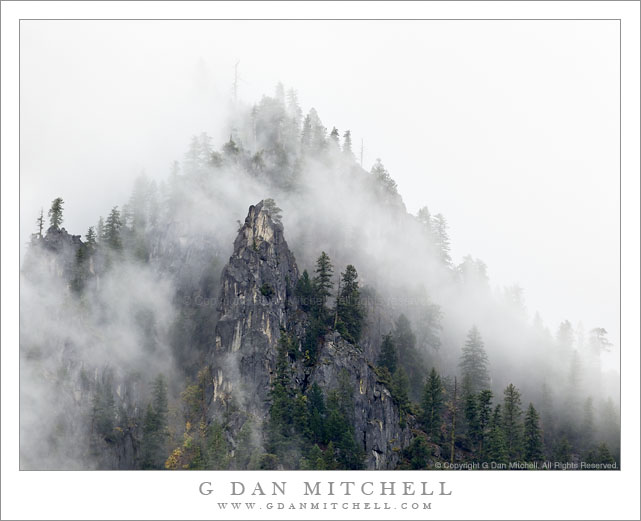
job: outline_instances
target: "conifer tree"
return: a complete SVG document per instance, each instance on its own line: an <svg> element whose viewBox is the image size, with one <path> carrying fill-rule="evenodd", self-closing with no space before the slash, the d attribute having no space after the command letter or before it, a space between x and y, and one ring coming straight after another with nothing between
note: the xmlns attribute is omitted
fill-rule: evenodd
<svg viewBox="0 0 641 521"><path fill-rule="evenodd" d="M572 458L572 448L566 436L563 436L557 446L555 450L554 457L557 462L561 462L563 463L570 462Z"/></svg>
<svg viewBox="0 0 641 521"><path fill-rule="evenodd" d="M481 391L489 388L490 380L487 368L488 360L483 341L477 328L474 325L468 334L467 339L462 351L461 359L459 365L462 371L464 392L475 394Z"/></svg>
<svg viewBox="0 0 641 521"><path fill-rule="evenodd" d="M400 408L404 410L409 403L409 381L406 373L403 367L398 367L396 371L393 375L392 384L392 390L395 397L398 401Z"/></svg>
<svg viewBox="0 0 641 521"><path fill-rule="evenodd" d="M339 132L336 127L333 127L332 130L329 135L329 142L331 145L335 150L339 150L340 149L339 138Z"/></svg>
<svg viewBox="0 0 641 521"><path fill-rule="evenodd" d="M97 224L96 231L96 238L99 243L104 244L106 240L105 236L105 232L104 217L100 216Z"/></svg>
<svg viewBox="0 0 641 521"><path fill-rule="evenodd" d="M303 311L308 312L312 310L316 303L314 302L315 294L313 284L306 269L304 270L302 275L297 282L295 293L299 300L299 304Z"/></svg>
<svg viewBox="0 0 641 521"><path fill-rule="evenodd" d="M424 429L432 441L436 442L440 441L441 433L442 410L444 399L443 393L444 391L441 379L435 368L432 368L423 389L423 394L421 403L422 413L421 418Z"/></svg>
<svg viewBox="0 0 641 521"><path fill-rule="evenodd" d="M392 376L396 370L397 366L397 354L393 339L391 334L388 334L383 337L383 341L381 345L381 350L378 361L379 367L386 368Z"/></svg>
<svg viewBox="0 0 641 521"><path fill-rule="evenodd" d="M371 170L371 173L375 179L387 194L395 195L398 193L397 188L397 184L392 178L389 173L383 165L380 159L376 159L376 161Z"/></svg>
<svg viewBox="0 0 641 521"><path fill-rule="evenodd" d="M614 458L611 454L606 443L601 443L597 450L597 459L599 463L606 464L613 464L616 462Z"/></svg>
<svg viewBox="0 0 641 521"><path fill-rule="evenodd" d="M39 216L36 221L36 222L38 226L38 237L41 238L43 237L44 218L43 215L43 209L41 209L40 212Z"/></svg>
<svg viewBox="0 0 641 521"><path fill-rule="evenodd" d="M90 246L95 246L96 242L96 234L92 225L91 227L89 227L85 237L86 244Z"/></svg>
<svg viewBox="0 0 641 521"><path fill-rule="evenodd" d="M442 214L439 213L434 216L432 220L433 234L439 254L441 260L445 266L450 267L452 264L450 253L450 242L447 222L445 218Z"/></svg>
<svg viewBox="0 0 641 521"><path fill-rule="evenodd" d="M419 401L423 380L427 371L425 360L416 347L416 336L413 331L409 319L402 313L395 322L395 326L393 332L393 339L397 350L399 366L403 367L409 379L410 394L410 398L415 401Z"/></svg>
<svg viewBox="0 0 641 521"><path fill-rule="evenodd" d="M479 453L482 460L485 454L485 446L490 428L492 413L491 403L493 395L490 390L483 390L477 395L478 405L478 431Z"/></svg>
<svg viewBox="0 0 641 521"><path fill-rule="evenodd" d="M333 272L333 268L329 256L323 251L317 260L316 267L315 276L313 280L314 288L315 293L319 301L316 313L323 323L326 323L329 316L328 310L326 304L328 299L331 295L331 290L333 286L332 278Z"/></svg>
<svg viewBox="0 0 641 521"><path fill-rule="evenodd" d="M63 221L63 210L64 202L62 198L58 197L52 201L52 204L48 214L50 222L50 226L59 229Z"/></svg>
<svg viewBox="0 0 641 521"><path fill-rule="evenodd" d="M522 451L523 432L521 418L522 413L520 392L513 384L509 384L504 392L503 417L503 430L504 430L508 455L511 461L515 461L521 458Z"/></svg>
<svg viewBox="0 0 641 521"><path fill-rule="evenodd" d="M352 148L352 143L351 132L352 131L348 130L344 133L343 139L344 137L343 148L343 154L349 158L354 160L354 156Z"/></svg>
<svg viewBox="0 0 641 521"><path fill-rule="evenodd" d="M584 415L582 425L581 427L582 437L584 445L591 445L593 440L594 434L594 412L593 401L592 397L588 397L585 402L584 407Z"/></svg>
<svg viewBox="0 0 641 521"><path fill-rule="evenodd" d="M486 457L488 461L499 463L507 463L508 459L508 451L503 428L503 419L501 405L498 403L494 410L489 426L489 431L486 449Z"/></svg>
<svg viewBox="0 0 641 521"><path fill-rule="evenodd" d="M325 414L326 412L323 393L317 383L313 383L308 394L307 404L309 417L309 423L311 438L314 443L323 443L326 441L325 424Z"/></svg>
<svg viewBox="0 0 641 521"><path fill-rule="evenodd" d="M530 403L527 410L524 420L524 431L523 452L525 460L531 462L543 460L543 443L541 431L539 423L539 416L532 403Z"/></svg>
<svg viewBox="0 0 641 521"><path fill-rule="evenodd" d="M122 223L117 206L113 207L104 225L104 233L105 243L114 250L118 250L122 249L122 243L120 233L122 227Z"/></svg>
<svg viewBox="0 0 641 521"><path fill-rule="evenodd" d="M270 198L263 199L263 206L270 215L273 221L280 223L282 216L282 209L278 207L274 199Z"/></svg>
<svg viewBox="0 0 641 521"><path fill-rule="evenodd" d="M468 392L465 396L464 413L467 426L467 438L473 451L479 439L480 432L478 404L477 402L476 395Z"/></svg>
<svg viewBox="0 0 641 521"><path fill-rule="evenodd" d="M351 343L357 343L360 338L365 311L360 300L360 295L359 284L357 279L358 275L353 265L348 265L342 276L340 292L336 304L336 315L337 329L346 340Z"/></svg>

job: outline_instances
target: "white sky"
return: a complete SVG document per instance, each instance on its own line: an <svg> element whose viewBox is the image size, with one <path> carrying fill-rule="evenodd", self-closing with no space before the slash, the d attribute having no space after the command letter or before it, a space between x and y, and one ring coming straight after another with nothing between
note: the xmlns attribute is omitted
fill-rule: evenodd
<svg viewBox="0 0 641 521"><path fill-rule="evenodd" d="M231 89L235 61L240 60L240 98L250 103L271 92L278 81L297 89L304 111L314 105L327 128L351 129L356 153L364 138L366 168L379 156L393 176L410 212L424 205L445 215L450 225L454 261L469 253L487 262L493 286L517 283L524 287L529 311L539 310L552 330L563 319L606 328L619 351L619 22L501 21L204 22L101 22L23 21L21 27L21 242L27 242L39 210L58 195L66 199L65 225L71 233L82 233L113 206L127 200L133 177L143 169L152 177L165 178L172 160L181 159L191 135L207 130L221 144L220 130ZM618 352L609 362L618 367Z"/></svg>

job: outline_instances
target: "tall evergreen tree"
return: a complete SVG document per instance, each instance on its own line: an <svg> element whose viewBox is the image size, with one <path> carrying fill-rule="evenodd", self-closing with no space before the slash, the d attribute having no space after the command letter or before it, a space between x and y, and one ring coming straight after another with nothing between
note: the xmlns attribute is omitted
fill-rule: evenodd
<svg viewBox="0 0 641 521"><path fill-rule="evenodd" d="M398 194L396 182L392 178L382 163L380 159L376 159L376 161L371 170L371 173L376 181L382 187L383 191L389 194L394 195Z"/></svg>
<svg viewBox="0 0 641 521"><path fill-rule="evenodd" d="M597 450L597 459L599 463L606 464L613 464L616 462L609 449L606 443L601 443Z"/></svg>
<svg viewBox="0 0 641 521"><path fill-rule="evenodd" d="M315 297L314 286L306 269L297 282L296 289L296 295L299 300L299 304L303 311L307 312L311 311L316 303L314 301Z"/></svg>
<svg viewBox="0 0 641 521"><path fill-rule="evenodd" d="M169 439L168 422L168 408L167 385L162 375L159 375L153 382L152 400L148 405L144 418L143 425L143 435L141 443L142 461L142 469L162 469L167 455L167 444Z"/></svg>
<svg viewBox="0 0 641 521"><path fill-rule="evenodd" d="M391 334L388 334L383 337L378 363L379 367L385 368L393 375L397 368L397 354L393 339Z"/></svg>
<svg viewBox="0 0 641 521"><path fill-rule="evenodd" d="M422 384L427 371L425 359L417 349L416 346L417 341L409 319L402 313L395 322L393 333L393 339L397 350L399 366L403 367L409 379L410 397L413 401L419 401L421 397Z"/></svg>
<svg viewBox="0 0 641 521"><path fill-rule="evenodd" d="M503 419L501 405L497 403L489 425L489 430L488 439L486 447L486 457L488 461L499 463L507 463L508 459L508 451L503 428Z"/></svg>
<svg viewBox="0 0 641 521"><path fill-rule="evenodd" d="M106 244L114 250L118 250L122 249L122 242L120 233L122 227L122 223L119 211L117 207L113 207L104 225L104 235Z"/></svg>
<svg viewBox="0 0 641 521"><path fill-rule="evenodd" d="M100 215L96 228L96 237L98 242L102 244L104 244L106 240L105 235L105 227L104 218Z"/></svg>
<svg viewBox="0 0 641 521"><path fill-rule="evenodd" d="M452 263L450 252L450 242L447 222L445 218L442 214L438 213L432 218L433 233L440 258L444 265L450 267Z"/></svg>
<svg viewBox="0 0 641 521"><path fill-rule="evenodd" d="M348 265L342 276L340 292L336 304L336 328L347 341L351 343L357 343L360 338L365 311L360 300L360 295L359 284L357 279L358 275L353 265Z"/></svg>
<svg viewBox="0 0 641 521"><path fill-rule="evenodd" d="M462 371L464 392L475 394L481 391L489 388L490 384L489 374L487 368L488 362L488 358L484 348L484 344L480 334L476 326L473 326L468 334L466 342L463 348L459 366Z"/></svg>
<svg viewBox="0 0 641 521"><path fill-rule="evenodd" d="M423 389L423 394L421 402L422 413L421 418L424 429L432 441L436 442L440 441L441 435L442 411L444 399L444 391L440 376L434 367L432 368Z"/></svg>
<svg viewBox="0 0 641 521"><path fill-rule="evenodd" d="M331 290L333 286L332 278L333 272L333 268L329 256L323 251L317 260L315 274L313 281L315 293L319 301L316 311L318 317L325 323L329 316L327 305L326 306L327 300L331 295Z"/></svg>
<svg viewBox="0 0 641 521"><path fill-rule="evenodd" d="M503 426L508 454L511 461L515 461L520 459L522 453L523 429L521 418L522 413L520 392L513 384L509 384L504 392L503 417Z"/></svg>
<svg viewBox="0 0 641 521"><path fill-rule="evenodd" d="M323 393L317 383L313 383L308 393L307 403L309 414L309 425L311 434L311 438L314 443L323 443L326 441L325 424L325 415L326 411Z"/></svg>
<svg viewBox="0 0 641 521"><path fill-rule="evenodd" d="M492 409L491 404L493 395L491 391L486 389L480 392L477 397L478 403L478 430L479 452L481 459L483 459L485 455L485 447L491 426Z"/></svg>
<svg viewBox="0 0 641 521"><path fill-rule="evenodd" d="M480 432L479 417L478 404L476 395L468 392L465 396L464 412L467 428L467 439L472 450L476 450L475 449L480 437Z"/></svg>
<svg viewBox="0 0 641 521"><path fill-rule="evenodd" d="M329 141L328 141L332 149L336 151L340 150L339 137L339 132L336 127L333 127L332 130L329 135Z"/></svg>
<svg viewBox="0 0 641 521"><path fill-rule="evenodd" d="M539 416L532 403L530 403L527 410L524 420L523 454L526 461L532 462L543 460L543 441L539 421Z"/></svg>
<svg viewBox="0 0 641 521"><path fill-rule="evenodd" d="M344 133L343 139L344 137L343 148L343 154L349 158L354 160L354 156L352 148L352 143L351 132L352 131L348 130Z"/></svg>
<svg viewBox="0 0 641 521"><path fill-rule="evenodd" d="M52 204L48 214L50 222L50 226L59 229L63 221L63 210L64 202L62 198L58 197L52 201Z"/></svg>
<svg viewBox="0 0 641 521"><path fill-rule="evenodd" d="M392 389L395 397L398 401L400 407L404 410L409 403L409 381L406 373L403 367L398 367L393 376L392 383Z"/></svg>
<svg viewBox="0 0 641 521"><path fill-rule="evenodd" d="M91 227L89 227L85 237L86 244L90 246L95 246L96 242L96 234L92 225Z"/></svg>
<svg viewBox="0 0 641 521"><path fill-rule="evenodd" d="M39 216L36 221L36 222L38 226L38 237L41 238L43 237L43 230L44 224L43 209L41 209L40 212Z"/></svg>

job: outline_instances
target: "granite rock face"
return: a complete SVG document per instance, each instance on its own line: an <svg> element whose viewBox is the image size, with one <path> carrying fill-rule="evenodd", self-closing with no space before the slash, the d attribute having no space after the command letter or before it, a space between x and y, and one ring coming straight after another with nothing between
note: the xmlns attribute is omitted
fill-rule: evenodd
<svg viewBox="0 0 641 521"><path fill-rule="evenodd" d="M227 405L233 396L240 409L260 420L264 419L269 409L268 398L271 380L275 366L276 350L281 331L293 317L293 288L298 278L298 270L294 258L284 238L282 224L273 218L262 202L249 208L249 213L234 243L234 251L222 274L218 313L220 317L216 329L212 365L215 403Z"/></svg>
<svg viewBox="0 0 641 521"><path fill-rule="evenodd" d="M405 427L400 427L400 411L390 392L377 376L373 366L358 348L342 339L338 333L326 339L310 378L310 383L316 383L324 389L337 388L340 374L346 372L352 385L354 406L354 426L356 439L365 452L365 465L368 470L394 469L399 460L402 450L407 447L411 439L411 432L406 421Z"/></svg>
<svg viewBox="0 0 641 521"><path fill-rule="evenodd" d="M235 241L233 253L222 274L219 307L220 319L216 327L215 344L212 354L213 400L212 414L217 415L233 406L255 421L262 422L268 417L270 386L274 374L277 348L282 328L300 338L307 320L304 312L298 307L293 292L299 273L294 257L285 241L282 225L262 203L249 207L249 213ZM311 367L304 366L299 357L291 366L295 381L303 393L312 383L317 383L326 393L338 387L340 373L347 373L353 390L355 435L365 452L365 466L369 469L394 469L402 451L409 444L411 432L407 422L401 428L398 406L387 388L378 378L373 366L360 348L347 342L336 332L326 336L315 364ZM240 425L237 418L231 422Z"/></svg>

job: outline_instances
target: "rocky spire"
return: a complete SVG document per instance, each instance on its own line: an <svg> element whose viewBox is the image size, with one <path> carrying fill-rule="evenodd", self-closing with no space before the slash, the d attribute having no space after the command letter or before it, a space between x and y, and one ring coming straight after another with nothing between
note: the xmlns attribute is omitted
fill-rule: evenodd
<svg viewBox="0 0 641 521"><path fill-rule="evenodd" d="M234 243L234 251L222 273L220 298L218 311L220 317L216 330L212 361L214 384L214 402L228 406L233 395L241 409L261 419L266 417L271 377L275 367L276 349L280 334L280 328L286 326L290 315L295 311L292 299L293 288L298 278L298 270L294 258L284 238L282 224L269 211L262 202L250 207L248 215Z"/></svg>

